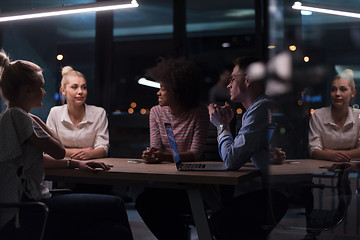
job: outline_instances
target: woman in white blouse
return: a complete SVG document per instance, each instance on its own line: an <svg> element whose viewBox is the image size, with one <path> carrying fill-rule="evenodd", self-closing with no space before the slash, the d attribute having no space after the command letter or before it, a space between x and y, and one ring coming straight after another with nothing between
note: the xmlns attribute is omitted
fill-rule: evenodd
<svg viewBox="0 0 360 240"><path fill-rule="evenodd" d="M310 120L309 145L310 154L311 158L342 162L348 162L351 158L360 158L360 110L349 107L350 102L354 97L356 92L353 78L353 74L351 70L347 70L342 73L335 76L332 82L330 97L331 95L332 106L322 108L315 111Z"/></svg>
<svg viewBox="0 0 360 240"><path fill-rule="evenodd" d="M65 98L67 104L60 106L53 107L50 112L46 123L55 133L66 149L66 157L69 157L73 159L83 160L106 157L108 153L109 144L108 123L105 110L103 108L85 104L87 93L87 89L86 80L83 74L66 65L62 70L62 77L60 92Z"/></svg>
<svg viewBox="0 0 360 240"><path fill-rule="evenodd" d="M75 160L64 160L65 150L63 146L41 119L30 113L31 108L41 108L43 98L46 94L44 87L45 83L41 67L31 62L23 60L11 61L4 51L0 50L0 91L7 104L7 109L0 114L0 203L13 203L39 201L43 202L49 209L44 236L45 240L58 240L62 239L73 240L84 239L91 240L106 239L111 240L116 239L133 240L124 203L119 197L109 195L89 194L66 194L51 196L47 188L42 183L45 173L43 168L76 168L97 173L100 169L107 170L111 168L104 163L94 160L83 161ZM36 232L42 219L37 209L31 208L18 209L14 208L0 208L0 239L37 239Z"/></svg>

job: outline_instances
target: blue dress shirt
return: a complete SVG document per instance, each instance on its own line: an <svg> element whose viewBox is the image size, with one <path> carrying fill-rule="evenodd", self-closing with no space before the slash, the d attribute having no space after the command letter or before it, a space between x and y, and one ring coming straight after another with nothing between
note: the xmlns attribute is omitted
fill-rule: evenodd
<svg viewBox="0 0 360 240"><path fill-rule="evenodd" d="M269 124L271 121L271 114L270 110L272 105L270 100L267 96L263 95L255 100L244 114L242 120L242 126L234 140L233 137L229 131L225 131L219 135L218 140L219 153L228 170L237 170L250 160L255 164L255 166L261 170L266 170L268 165L268 145L267 136Z"/></svg>

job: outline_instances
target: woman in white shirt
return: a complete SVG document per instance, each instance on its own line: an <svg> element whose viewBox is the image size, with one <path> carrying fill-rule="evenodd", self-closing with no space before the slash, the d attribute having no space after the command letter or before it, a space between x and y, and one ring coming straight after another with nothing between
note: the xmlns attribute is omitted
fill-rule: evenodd
<svg viewBox="0 0 360 240"><path fill-rule="evenodd" d="M64 161L65 150L62 144L40 118L29 113L32 108L41 108L43 98L46 94L44 87L44 79L41 68L32 62L21 60L11 62L6 53L0 50L0 84L1 94L7 103L7 108L0 116L0 203L10 203L40 201L46 204L49 209L44 239L49 240L106 239L111 240L116 239L133 240L123 200L119 197L108 195L82 194L66 194L54 196L50 196L48 189L42 183L45 174L44 168L76 168L92 172L98 172L99 168L105 170L111 169L105 163L93 160L83 161L70 159ZM0 207L0 239L35 239L34 230L38 228L40 220L37 209L32 208L19 210L14 208L4 209Z"/></svg>
<svg viewBox="0 0 360 240"><path fill-rule="evenodd" d="M46 123L55 133L66 149L66 157L69 157L73 159L83 160L107 157L109 145L108 122L105 110L102 108L85 104L87 93L87 89L86 80L83 74L70 68L72 67L67 66L62 69L62 78L60 90L60 94L64 96L67 104L60 106L53 107L50 112Z"/></svg>
<svg viewBox="0 0 360 240"><path fill-rule="evenodd" d="M331 95L332 106L322 108L315 111L310 120L309 145L310 154L311 158L342 162L348 162L351 158L360 158L360 110L349 107L350 102L354 97L356 92L353 78L353 74L351 70L347 70L342 73L335 76L332 82L330 97Z"/></svg>

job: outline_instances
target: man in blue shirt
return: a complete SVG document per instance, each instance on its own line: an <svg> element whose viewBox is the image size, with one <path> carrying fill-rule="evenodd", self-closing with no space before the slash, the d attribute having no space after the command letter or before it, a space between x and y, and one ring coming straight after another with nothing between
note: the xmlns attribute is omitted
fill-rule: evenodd
<svg viewBox="0 0 360 240"><path fill-rule="evenodd" d="M262 64L254 58L239 58L235 60L235 66L230 78L229 88L232 102L240 102L244 107L247 110L243 116L242 121L242 126L235 139L231 134L229 124L234 115L230 106L227 102L224 106L219 106L215 104L210 104L209 109L210 121L217 127L218 131L219 154L229 170L237 170L250 160L261 170L265 171L267 166L268 150L268 144L267 137L268 129L271 119L270 108L271 110L271 102L269 98L264 95L265 91L265 81L259 76L252 76L245 71L255 69L255 71L262 71ZM255 73L251 75L259 75Z"/></svg>
<svg viewBox="0 0 360 240"><path fill-rule="evenodd" d="M212 215L209 222L213 235L218 239L266 239L273 228L280 220L287 210L287 202L285 197L281 193L269 189L267 185L267 167L269 162L268 145L268 130L271 123L271 101L265 94L265 73L264 64L260 63L257 59L249 57L237 58L234 62L235 66L230 77L230 82L228 86L230 90L230 98L232 102L238 102L242 104L246 110L242 120L242 126L234 139L231 133L229 124L234 115L233 111L228 103L223 106L219 106L215 104L210 104L209 109L210 121L218 128L218 141L219 153L224 163L229 170L237 170L243 166L246 162L252 161L255 165L261 171L264 182L264 189L241 195L233 199L232 203Z"/></svg>

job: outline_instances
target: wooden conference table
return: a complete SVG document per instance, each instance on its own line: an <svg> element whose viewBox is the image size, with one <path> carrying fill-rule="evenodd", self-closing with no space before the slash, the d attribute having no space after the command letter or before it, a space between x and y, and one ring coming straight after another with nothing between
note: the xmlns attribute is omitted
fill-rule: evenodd
<svg viewBox="0 0 360 240"><path fill-rule="evenodd" d="M328 175L330 176L334 175L330 172L328 172L328 167L332 166L336 162L322 160L308 159L295 159L291 160L285 160L284 164L278 165L270 165L269 172L271 177L278 181L298 181L302 179L307 179L311 178L315 175L317 176L321 175L325 177Z"/></svg>
<svg viewBox="0 0 360 240"><path fill-rule="evenodd" d="M112 158L103 158L98 160L113 166L110 171L100 171L94 174L89 172L81 171L77 169L50 169L46 170L46 180L71 182L78 183L115 184L125 180L145 181L154 182L174 183L182 183L187 191L195 224L197 229L199 239L212 239L207 221L207 217L203 203L204 191L209 199L211 194L206 187L214 184L229 185L237 185L256 177L260 176L260 172L254 168L236 171L178 171L173 163L150 164L140 163L136 163L140 159Z"/></svg>
<svg viewBox="0 0 360 240"><path fill-rule="evenodd" d="M46 170L46 180L71 182L78 183L115 184L125 180L174 183L182 183L185 187L187 191L199 239L204 240L212 239L207 221L207 217L203 203L204 193L209 193L207 187L205 192L203 186L211 186L212 184L229 185L237 185L261 175L257 169L250 165L237 171L178 171L173 163L151 164L137 163L140 159L114 158L97 159L113 166L110 171L100 171L94 174L76 169L50 169ZM324 173L328 170L319 166L331 166L333 162L307 159L299 160L287 160L283 165L270 165L270 174L275 177L284 178L294 178L295 174L297 179L302 176L307 178L311 177L313 173ZM208 200L208 194L205 200Z"/></svg>

